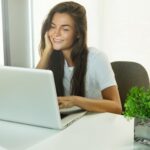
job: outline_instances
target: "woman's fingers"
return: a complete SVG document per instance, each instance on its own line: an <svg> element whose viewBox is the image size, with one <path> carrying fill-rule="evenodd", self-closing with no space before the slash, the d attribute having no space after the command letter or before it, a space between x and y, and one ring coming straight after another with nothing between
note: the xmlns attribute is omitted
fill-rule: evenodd
<svg viewBox="0 0 150 150"><path fill-rule="evenodd" d="M68 108L73 107L73 104L71 99L68 98L70 97L58 97L58 103L60 108Z"/></svg>
<svg viewBox="0 0 150 150"><path fill-rule="evenodd" d="M52 44L50 40L50 38L48 34L48 30L45 34L44 39L45 37L45 49L50 50L52 50Z"/></svg>

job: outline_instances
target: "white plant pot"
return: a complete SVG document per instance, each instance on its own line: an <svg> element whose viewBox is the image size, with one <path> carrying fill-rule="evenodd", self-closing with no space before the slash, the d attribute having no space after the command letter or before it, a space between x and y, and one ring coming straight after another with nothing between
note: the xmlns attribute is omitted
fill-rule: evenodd
<svg viewBox="0 0 150 150"><path fill-rule="evenodd" d="M150 119L144 120L138 119L140 118L135 118L134 123L134 138L135 142L136 142L148 145L150 146Z"/></svg>

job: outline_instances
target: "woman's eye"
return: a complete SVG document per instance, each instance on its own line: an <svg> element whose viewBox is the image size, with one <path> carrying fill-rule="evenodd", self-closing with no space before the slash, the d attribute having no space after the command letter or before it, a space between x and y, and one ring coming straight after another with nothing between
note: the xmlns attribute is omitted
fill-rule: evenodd
<svg viewBox="0 0 150 150"><path fill-rule="evenodd" d="M50 29L54 29L56 27L54 26L50 26Z"/></svg>
<svg viewBox="0 0 150 150"><path fill-rule="evenodd" d="M70 30L66 28L62 29L65 31L69 31Z"/></svg>

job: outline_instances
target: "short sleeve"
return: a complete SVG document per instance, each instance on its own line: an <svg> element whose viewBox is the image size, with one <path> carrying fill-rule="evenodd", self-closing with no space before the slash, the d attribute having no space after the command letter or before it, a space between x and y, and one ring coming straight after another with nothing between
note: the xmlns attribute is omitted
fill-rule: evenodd
<svg viewBox="0 0 150 150"><path fill-rule="evenodd" d="M108 58L104 52L100 51L98 51L95 56L94 62L95 74L95 78L97 86L101 91L104 90L104 89L114 85L118 85L116 83L115 76L110 63L108 59Z"/></svg>

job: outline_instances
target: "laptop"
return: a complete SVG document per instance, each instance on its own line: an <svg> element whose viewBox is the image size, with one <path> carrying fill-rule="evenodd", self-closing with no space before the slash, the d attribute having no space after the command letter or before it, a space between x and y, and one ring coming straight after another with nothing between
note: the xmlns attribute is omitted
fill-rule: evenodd
<svg viewBox="0 0 150 150"><path fill-rule="evenodd" d="M86 112L77 107L66 109L62 109L62 113L59 109L56 91L53 74L51 70L34 69L15 67L4 66L0 68L0 120L15 122L42 127L57 129L62 129L66 127L76 120L82 117ZM61 118L61 114L63 114L63 118Z"/></svg>

